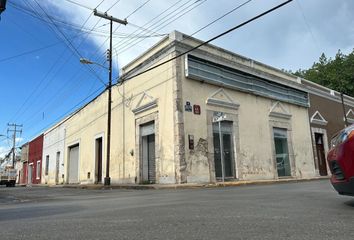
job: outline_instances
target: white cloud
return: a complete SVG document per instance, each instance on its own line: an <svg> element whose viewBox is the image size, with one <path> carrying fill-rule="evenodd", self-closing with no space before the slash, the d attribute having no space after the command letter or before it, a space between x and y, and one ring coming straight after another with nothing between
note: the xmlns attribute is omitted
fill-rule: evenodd
<svg viewBox="0 0 354 240"><path fill-rule="evenodd" d="M0 146L0 158L4 158L6 154L8 154L10 151L12 149L6 146Z"/></svg>

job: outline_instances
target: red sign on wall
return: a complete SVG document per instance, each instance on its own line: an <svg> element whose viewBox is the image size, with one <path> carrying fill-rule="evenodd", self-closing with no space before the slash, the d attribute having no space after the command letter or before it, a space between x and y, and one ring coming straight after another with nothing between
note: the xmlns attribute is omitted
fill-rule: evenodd
<svg viewBox="0 0 354 240"><path fill-rule="evenodd" d="M201 114L201 110L200 105L193 105L193 110L194 114L199 115Z"/></svg>

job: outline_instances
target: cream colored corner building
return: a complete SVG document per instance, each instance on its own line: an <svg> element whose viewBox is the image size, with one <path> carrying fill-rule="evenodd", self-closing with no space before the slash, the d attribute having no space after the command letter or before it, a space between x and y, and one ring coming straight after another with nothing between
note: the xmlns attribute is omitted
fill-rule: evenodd
<svg viewBox="0 0 354 240"><path fill-rule="evenodd" d="M208 44L175 59L174 58L203 42L176 32L172 33L122 69L123 84L115 85L112 89L112 128L110 174L112 184L125 183L139 184L144 183L172 184L187 183L206 183L220 181L291 178L312 178L315 174L308 113L308 94L295 77L268 66ZM57 170L52 166L44 178L50 184L61 182L61 178L64 183L102 183L106 173L107 109L107 92L104 92L95 99L58 124L53 128L61 128L57 134L61 138L54 141L62 144L56 152L63 153L63 162L62 169ZM54 149L55 143L46 144L46 135L44 141L44 153L47 145ZM147 72L143 72L167 60L172 60ZM55 156L48 159L50 166L59 165L53 163ZM43 159L43 171L45 175L46 160ZM60 177L51 176L57 172Z"/></svg>

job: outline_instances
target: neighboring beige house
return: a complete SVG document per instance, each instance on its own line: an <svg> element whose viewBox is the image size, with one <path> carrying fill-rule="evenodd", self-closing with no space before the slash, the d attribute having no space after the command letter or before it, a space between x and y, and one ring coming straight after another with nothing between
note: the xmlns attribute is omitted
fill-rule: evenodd
<svg viewBox="0 0 354 240"><path fill-rule="evenodd" d="M45 132L44 131L43 142L42 170L41 173L42 175L41 180L43 184L61 184L65 183L65 179L64 156L65 152L66 132L66 122L73 115L69 115L69 116L63 119Z"/></svg>
<svg viewBox="0 0 354 240"><path fill-rule="evenodd" d="M28 142L21 146L21 163L19 167L21 169L19 175L18 173L19 183L22 184L27 184L28 182L28 162L29 146Z"/></svg>
<svg viewBox="0 0 354 240"><path fill-rule="evenodd" d="M209 44L142 74L142 72L198 45L202 42L177 32L172 33L122 69L121 83L112 87L112 131L110 173L111 183L191 183L239 180L292 178L307 178L315 176L315 172L308 112L309 103L308 94L296 78L281 71ZM65 183L103 183L106 167L107 107L107 90L65 121L65 140L63 154Z"/></svg>

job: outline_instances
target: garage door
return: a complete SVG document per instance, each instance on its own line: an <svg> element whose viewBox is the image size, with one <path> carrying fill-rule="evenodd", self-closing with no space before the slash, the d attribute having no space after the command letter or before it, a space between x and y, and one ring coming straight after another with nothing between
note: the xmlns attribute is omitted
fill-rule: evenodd
<svg viewBox="0 0 354 240"><path fill-rule="evenodd" d="M70 147L69 150L69 174L68 179L69 183L78 183L79 181L78 174L79 156L79 145L75 145L77 146Z"/></svg>

